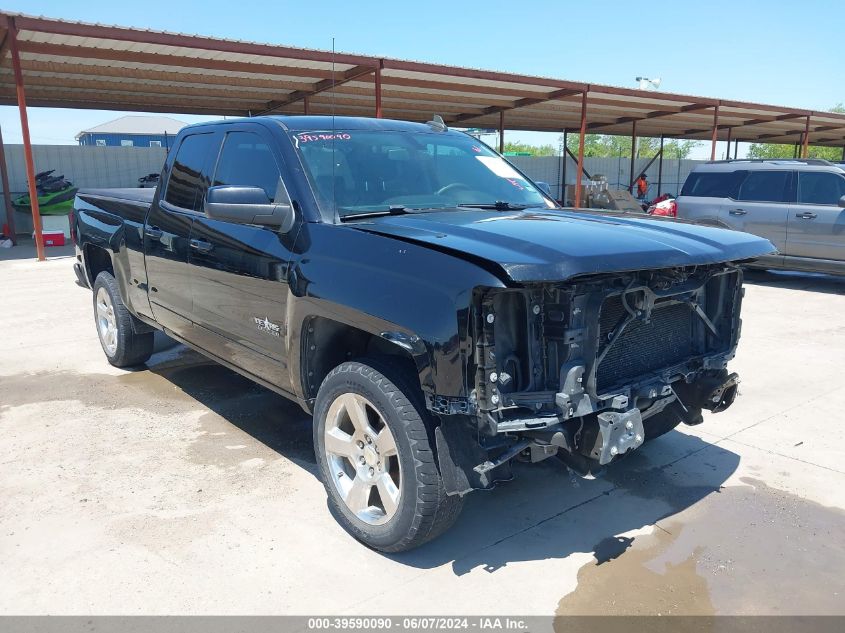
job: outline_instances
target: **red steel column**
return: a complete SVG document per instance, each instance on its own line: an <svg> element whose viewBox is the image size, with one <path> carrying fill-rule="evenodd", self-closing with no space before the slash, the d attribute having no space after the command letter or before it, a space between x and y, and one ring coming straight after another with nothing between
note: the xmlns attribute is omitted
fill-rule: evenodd
<svg viewBox="0 0 845 633"><path fill-rule="evenodd" d="M734 141L734 159L737 159L738 157L738 145L739 139L738 139Z"/></svg>
<svg viewBox="0 0 845 633"><path fill-rule="evenodd" d="M634 173L635 164L636 146L637 139L636 128L636 119L632 123L632 143L629 173L630 178L629 187L629 192L633 192L633 187L637 177Z"/></svg>
<svg viewBox="0 0 845 633"><path fill-rule="evenodd" d="M576 175L575 198L575 208L580 208L581 204L582 183L585 139L587 120L587 97L588 91L585 90L582 94L581 107L581 115L579 137L578 157Z"/></svg>
<svg viewBox="0 0 845 633"><path fill-rule="evenodd" d="M504 110L500 111L499 124L499 153L502 154L504 153Z"/></svg>
<svg viewBox="0 0 845 633"><path fill-rule="evenodd" d="M711 156L710 160L714 161L716 157L716 146L718 138L718 129L719 111L719 107L717 104L714 109L714 118L712 134L711 149Z"/></svg>
<svg viewBox="0 0 845 633"><path fill-rule="evenodd" d="M375 100L376 118L382 118L382 94L381 71L381 61L375 71Z"/></svg>
<svg viewBox="0 0 845 633"><path fill-rule="evenodd" d="M726 159L729 160L730 158L730 148L732 132L732 128L728 126L727 131L726 154Z"/></svg>
<svg viewBox="0 0 845 633"><path fill-rule="evenodd" d="M23 141L26 171L29 189L37 256L38 261L44 261L45 257L40 212L38 201L35 177L35 171L29 131L25 92L17 43L17 29L12 17L9 24L8 35L10 42L10 50L16 86L17 98L20 115Z"/></svg>
<svg viewBox="0 0 845 633"><path fill-rule="evenodd" d="M660 140L659 158L658 169L658 181L657 194L658 196L662 195L662 189L663 191L662 182L663 169L664 147L664 135L661 135Z"/></svg>
<svg viewBox="0 0 845 633"><path fill-rule="evenodd" d="M0 131L0 185L2 183L4 203L6 210L7 223L9 227L11 241L15 245L17 244L16 233L14 221L14 209L12 204L9 186L7 165L6 160L2 136L2 131Z"/></svg>
<svg viewBox="0 0 845 633"><path fill-rule="evenodd" d="M805 130L803 138L803 143L801 155L801 158L808 158L809 152L809 144L810 122L810 115L806 116Z"/></svg>

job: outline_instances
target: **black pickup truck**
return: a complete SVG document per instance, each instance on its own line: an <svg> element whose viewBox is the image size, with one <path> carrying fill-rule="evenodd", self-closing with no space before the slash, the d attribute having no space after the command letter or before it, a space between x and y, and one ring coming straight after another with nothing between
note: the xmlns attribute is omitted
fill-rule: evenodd
<svg viewBox="0 0 845 633"><path fill-rule="evenodd" d="M348 532L375 549L400 552L435 538L455 521L466 493L509 478L512 459L535 462L554 456L578 474L592 474L681 423L700 424L703 408L717 413L732 404L739 378L725 369L739 339L742 274L738 264L773 251L769 241L743 233L660 220L602 216L563 210L534 183L480 141L435 121L419 124L378 119L301 116L230 120L186 127L179 133L155 189L91 190L78 193L72 218L79 282L93 289L95 323L108 361L119 367L142 364L150 357L156 328L297 403L314 416L314 452L333 512Z"/></svg>

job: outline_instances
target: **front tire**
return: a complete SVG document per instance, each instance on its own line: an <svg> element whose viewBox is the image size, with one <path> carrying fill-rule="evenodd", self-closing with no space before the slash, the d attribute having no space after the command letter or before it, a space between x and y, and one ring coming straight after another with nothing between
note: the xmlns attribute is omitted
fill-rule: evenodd
<svg viewBox="0 0 845 633"><path fill-rule="evenodd" d="M147 361L153 352L154 332L137 333L134 326L135 317L130 313L121 299L117 282L109 272L100 272L95 281L93 291L95 325L101 345L109 363L117 367L129 367L142 364Z"/></svg>
<svg viewBox="0 0 845 633"><path fill-rule="evenodd" d="M318 468L327 493L330 510L345 530L357 539L372 548L386 552L401 552L417 547L437 537L454 523L462 507L462 497L446 495L435 457L432 428L419 389L398 365L378 358L343 363L330 372L323 382L317 395L314 418L314 442Z"/></svg>

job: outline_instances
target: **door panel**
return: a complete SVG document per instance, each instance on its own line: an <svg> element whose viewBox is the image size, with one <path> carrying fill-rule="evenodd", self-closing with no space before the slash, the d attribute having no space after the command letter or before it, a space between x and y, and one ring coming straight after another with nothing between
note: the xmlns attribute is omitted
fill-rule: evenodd
<svg viewBox="0 0 845 633"><path fill-rule="evenodd" d="M845 261L845 209L838 206L839 199L845 195L845 176L836 173L812 171L814 172L798 172L798 202L790 206L787 241L788 254L796 256Z"/></svg>
<svg viewBox="0 0 845 633"><path fill-rule="evenodd" d="M786 170L776 171L751 171L739 187L735 200L728 200L720 210L720 221L731 228L751 233L769 239L782 254L786 248L787 220L789 209L787 202L790 190L791 172Z"/></svg>
<svg viewBox="0 0 845 633"><path fill-rule="evenodd" d="M293 392L288 367L286 307L288 298L288 267L291 257L292 235L281 234L270 228L212 219L200 214L195 220L191 234L190 262L194 320L197 326L198 344L286 391ZM281 180L279 165L282 160L271 152L272 143L255 133L235 129L226 135L213 181L213 185L249 185L263 188L271 201L281 202L288 197Z"/></svg>
<svg viewBox="0 0 845 633"><path fill-rule="evenodd" d="M176 153L163 193L159 193L154 200L144 226L144 247L151 308L156 321L186 339L190 339L192 300L188 270L189 238L194 216L201 206L208 179L208 166L216 155L215 135L211 133L186 135L176 149Z"/></svg>

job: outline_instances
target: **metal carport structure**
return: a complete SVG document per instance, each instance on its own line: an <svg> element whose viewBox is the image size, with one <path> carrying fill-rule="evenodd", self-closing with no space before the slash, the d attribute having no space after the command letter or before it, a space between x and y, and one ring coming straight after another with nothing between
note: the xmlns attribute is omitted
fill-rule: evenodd
<svg viewBox="0 0 845 633"><path fill-rule="evenodd" d="M785 107L626 88L419 62L44 18L0 12L0 105L19 105L39 260L44 257L26 110L28 106L252 116L266 113L371 116L424 121L439 113L448 124L503 129L579 133L578 174L582 169L584 133L710 140L713 160L717 141L737 141L799 144L805 157L810 144L845 147L845 115ZM580 177L576 181L576 205L580 203ZM11 208L8 187L4 187L7 208ZM0 156L0 170L5 179L4 157Z"/></svg>

